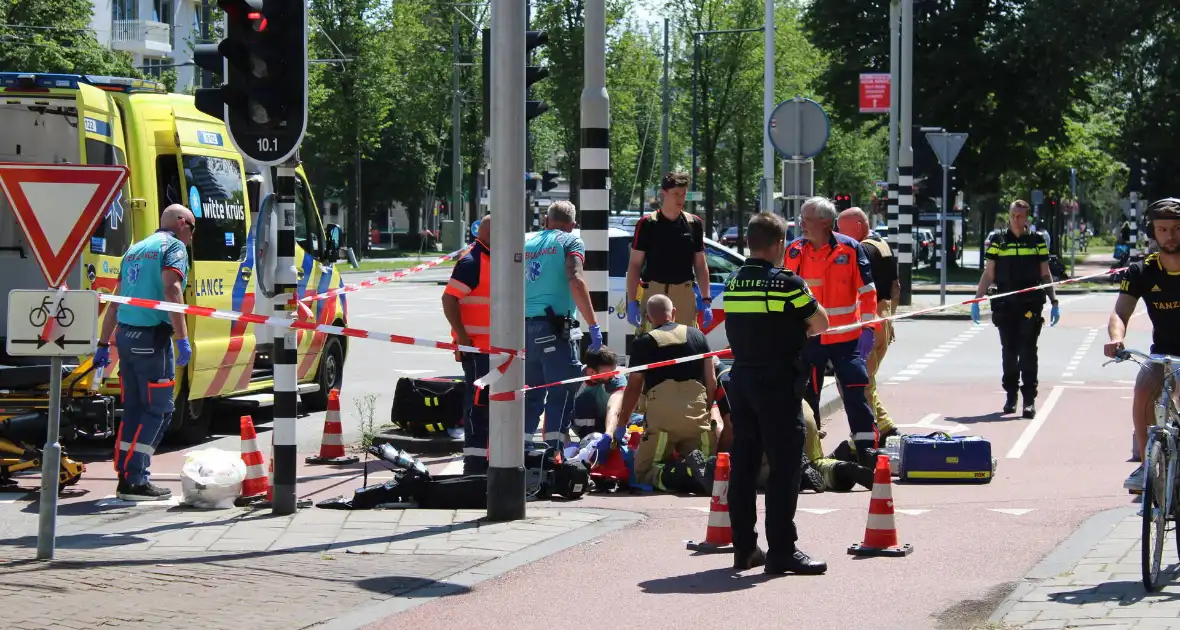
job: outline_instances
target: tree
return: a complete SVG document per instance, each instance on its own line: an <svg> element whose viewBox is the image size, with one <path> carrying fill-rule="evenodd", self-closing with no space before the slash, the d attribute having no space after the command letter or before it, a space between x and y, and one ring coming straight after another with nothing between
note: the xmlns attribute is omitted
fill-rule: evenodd
<svg viewBox="0 0 1180 630"><path fill-rule="evenodd" d="M2 0L0 5L0 68L11 71L138 77L142 75L132 67L130 55L112 51L100 45L90 27L94 4L88 0Z"/></svg>
<svg viewBox="0 0 1180 630"><path fill-rule="evenodd" d="M658 178L655 171L659 164L660 144L662 59L654 30L640 31L634 22L622 27L607 52L607 85L611 100L611 158L613 205L616 210L625 210L634 205L642 206L646 188Z"/></svg>

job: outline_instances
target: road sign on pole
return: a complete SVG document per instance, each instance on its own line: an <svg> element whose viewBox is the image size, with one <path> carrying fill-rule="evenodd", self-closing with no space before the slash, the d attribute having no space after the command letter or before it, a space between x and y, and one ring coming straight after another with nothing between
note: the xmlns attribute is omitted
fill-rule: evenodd
<svg viewBox="0 0 1180 630"><path fill-rule="evenodd" d="M11 356L51 357L50 384L48 408L47 439L42 455L37 557L40 561L52 559L54 554L59 485L59 471L61 467L60 424L62 377L62 358L95 353L99 306L98 292L92 291L13 290L8 295L8 307L6 351ZM54 333L50 339L41 334L52 320Z"/></svg>
<svg viewBox="0 0 1180 630"><path fill-rule="evenodd" d="M889 113L891 100L891 73L861 73L859 85L859 113Z"/></svg>
<svg viewBox="0 0 1180 630"><path fill-rule="evenodd" d="M1042 190L1037 189L1031 191L1030 201L1034 206L1038 206L1044 203L1044 194Z"/></svg>
<svg viewBox="0 0 1180 630"><path fill-rule="evenodd" d="M41 268L50 288L59 287L98 223L115 200L128 175L126 166L11 163L0 163L0 186Z"/></svg>
<svg viewBox="0 0 1180 630"><path fill-rule="evenodd" d="M969 135L965 133L932 132L926 134L927 140L936 155L943 170L942 205L939 215L939 221L940 225L937 250L939 254L937 258L940 269L940 305L946 305L947 263L947 217L950 210L949 201L949 171Z"/></svg>
<svg viewBox="0 0 1180 630"><path fill-rule="evenodd" d="M830 134L830 120L821 106L813 100L797 97L779 104L772 113L768 123L768 130L773 147L784 157L799 160L811 158L823 151Z"/></svg>
<svg viewBox="0 0 1180 630"><path fill-rule="evenodd" d="M926 137L938 159L940 164L948 168L953 165L958 154L969 135L965 133L927 133Z"/></svg>

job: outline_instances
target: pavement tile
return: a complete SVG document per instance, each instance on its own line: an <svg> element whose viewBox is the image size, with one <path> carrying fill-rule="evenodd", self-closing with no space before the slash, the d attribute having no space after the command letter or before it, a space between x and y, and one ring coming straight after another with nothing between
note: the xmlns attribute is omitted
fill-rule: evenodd
<svg viewBox="0 0 1180 630"><path fill-rule="evenodd" d="M398 522L400 526L437 526L450 525L455 522L455 512L452 510L413 510L411 511L406 511Z"/></svg>
<svg viewBox="0 0 1180 630"><path fill-rule="evenodd" d="M347 517L345 520L346 524L361 523L389 523L391 524L399 522L405 513L403 510L358 510L356 511L346 511Z"/></svg>

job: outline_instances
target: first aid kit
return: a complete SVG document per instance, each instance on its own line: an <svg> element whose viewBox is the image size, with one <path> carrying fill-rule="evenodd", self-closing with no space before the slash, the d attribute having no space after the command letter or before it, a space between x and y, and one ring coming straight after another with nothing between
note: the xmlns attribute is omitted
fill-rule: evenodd
<svg viewBox="0 0 1180 630"><path fill-rule="evenodd" d="M428 378L415 378L403 377L398 380L395 389L390 421L397 427L416 437L446 437L446 430L463 424L464 402L468 387L462 378L454 377Z"/></svg>
<svg viewBox="0 0 1180 630"><path fill-rule="evenodd" d="M948 482L989 483L993 477L996 464L989 441L981 436L952 436L943 432L937 432L927 435L902 435L899 453L898 471L900 480L928 482L937 481Z"/></svg>

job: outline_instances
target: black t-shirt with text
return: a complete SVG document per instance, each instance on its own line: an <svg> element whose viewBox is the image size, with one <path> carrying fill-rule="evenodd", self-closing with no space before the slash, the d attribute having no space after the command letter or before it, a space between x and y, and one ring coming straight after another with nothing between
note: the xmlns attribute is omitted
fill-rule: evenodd
<svg viewBox="0 0 1180 630"><path fill-rule="evenodd" d="M1122 275L1120 293L1143 300L1147 307L1147 312L1153 327L1153 344L1150 352L1180 356L1180 272L1167 272L1161 265L1157 254L1152 254L1142 261L1131 265Z"/></svg>
<svg viewBox="0 0 1180 630"><path fill-rule="evenodd" d="M694 355L706 353L710 351L705 335L697 328L687 327L686 344L659 346L654 338L649 334L645 333L634 340L629 361L630 365L642 365ZM697 380L705 385L705 369L715 370L712 358L657 368L645 373L644 392L666 380L682 381ZM677 326L673 321L661 326L656 330L670 330Z"/></svg>
<svg viewBox="0 0 1180 630"><path fill-rule="evenodd" d="M645 252L645 264L640 279L646 282L677 284L693 281L694 277L693 260L696 253L704 251L704 228L700 218L683 211L676 220L669 220L659 210L642 216L636 225L631 249Z"/></svg>

